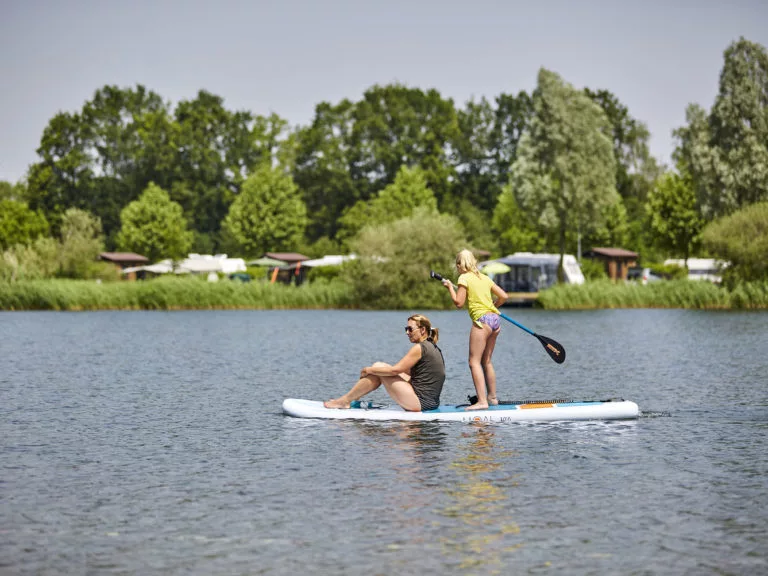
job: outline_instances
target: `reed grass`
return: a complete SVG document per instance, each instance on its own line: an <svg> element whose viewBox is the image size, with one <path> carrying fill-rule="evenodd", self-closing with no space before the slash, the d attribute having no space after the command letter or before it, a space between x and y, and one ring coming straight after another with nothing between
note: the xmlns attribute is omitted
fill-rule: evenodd
<svg viewBox="0 0 768 576"><path fill-rule="evenodd" d="M708 282L700 281L679 280L655 282L644 285L633 283L615 283L605 280L591 282L580 285L559 285L541 292L537 301L537 306L553 310L611 308L675 308L698 309L768 309L768 283L751 283L738 285L732 290Z"/></svg>
<svg viewBox="0 0 768 576"><path fill-rule="evenodd" d="M359 302L352 287L339 280L308 283L298 287L258 282L223 281L212 283L193 277L165 277L147 281L99 283L93 281L56 279L0 283L0 310L45 310L68 311L101 310L264 309L372 309L386 302ZM752 309L768 309L768 282L739 284L731 290L710 283L683 280L656 282L645 285L630 283L614 284L607 280L589 282L582 285L558 285L540 293L536 306L553 310L623 308ZM444 309L446 303L438 297L419 309Z"/></svg>
<svg viewBox="0 0 768 576"><path fill-rule="evenodd" d="M194 278L159 278L154 280L134 282L99 283L79 280L41 280L0 284L0 310L48 310L71 311L96 310L173 310L196 309L317 309L352 308L351 292L341 283L328 283L306 284L298 287L264 282L253 282L223 281L211 283Z"/></svg>

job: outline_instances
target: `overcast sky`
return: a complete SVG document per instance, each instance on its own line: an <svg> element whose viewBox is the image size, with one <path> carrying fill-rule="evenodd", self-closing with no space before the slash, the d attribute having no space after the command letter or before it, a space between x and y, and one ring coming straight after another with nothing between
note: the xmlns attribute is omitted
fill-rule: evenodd
<svg viewBox="0 0 768 576"><path fill-rule="evenodd" d="M652 154L667 163L675 144L670 131L683 124L686 105L694 101L709 109L715 97L724 48L741 36L768 47L768 0L530 0L523 2L511 0L214 0L0 0L0 181L21 179L36 156L43 129L57 111L77 112L106 83L126 87L141 83L173 104L204 89L223 97L227 109L245 109L264 115L275 112L296 126L310 123L316 103L360 98L366 87L395 81L423 89L434 88L460 106L471 98L533 90L540 66L553 70L575 86L610 90L650 129Z"/></svg>

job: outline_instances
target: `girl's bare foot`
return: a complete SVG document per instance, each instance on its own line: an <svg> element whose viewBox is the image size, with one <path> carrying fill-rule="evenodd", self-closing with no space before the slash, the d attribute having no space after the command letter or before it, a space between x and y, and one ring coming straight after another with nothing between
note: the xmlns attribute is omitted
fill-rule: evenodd
<svg viewBox="0 0 768 576"><path fill-rule="evenodd" d="M488 396L488 401L489 405L498 405L499 403L498 398L495 396Z"/></svg>
<svg viewBox="0 0 768 576"><path fill-rule="evenodd" d="M345 402L340 398L338 399L334 399L323 402L324 407L331 409L350 409L350 402Z"/></svg>
<svg viewBox="0 0 768 576"><path fill-rule="evenodd" d="M470 410L481 410L488 409L489 407L488 403L483 403L479 402L477 403L472 405L465 408L465 410L469 411Z"/></svg>

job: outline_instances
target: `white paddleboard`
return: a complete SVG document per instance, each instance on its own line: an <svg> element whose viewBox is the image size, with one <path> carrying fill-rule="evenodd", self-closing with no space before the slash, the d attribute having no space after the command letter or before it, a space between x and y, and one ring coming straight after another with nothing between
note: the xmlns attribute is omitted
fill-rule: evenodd
<svg viewBox="0 0 768 576"><path fill-rule="evenodd" d="M417 412L409 412L396 405L390 406L366 408L334 409L325 408L322 402L309 400L288 398L283 401L283 412L291 416L305 418L377 420L430 421L441 420L471 422L475 421L496 422L594 420L638 419L639 409L636 403L624 400L586 401L560 401L497 405L485 410L475 410L467 411L464 406L445 405L433 410Z"/></svg>

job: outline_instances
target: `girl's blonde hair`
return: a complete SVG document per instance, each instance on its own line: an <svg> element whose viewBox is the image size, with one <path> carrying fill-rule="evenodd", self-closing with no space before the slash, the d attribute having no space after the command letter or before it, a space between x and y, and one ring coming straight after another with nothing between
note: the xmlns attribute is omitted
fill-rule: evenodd
<svg viewBox="0 0 768 576"><path fill-rule="evenodd" d="M407 319L416 322L419 327L425 328L427 335L427 339L431 341L435 344L437 344L439 337L439 330L431 326L431 322L426 316L419 314L414 314Z"/></svg>
<svg viewBox="0 0 768 576"><path fill-rule="evenodd" d="M459 274L470 272L477 274L479 274L479 270L477 268L477 261L474 255L470 250L464 249L459 252L456 257L456 267Z"/></svg>

